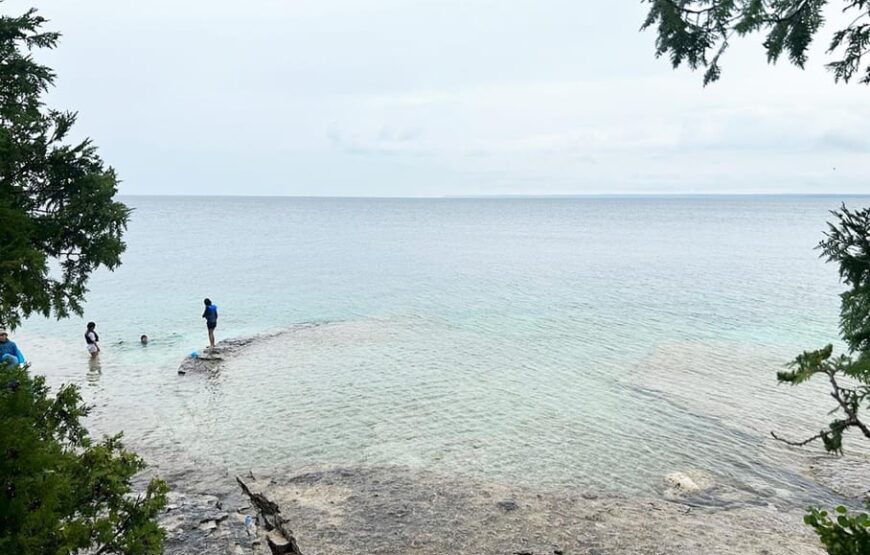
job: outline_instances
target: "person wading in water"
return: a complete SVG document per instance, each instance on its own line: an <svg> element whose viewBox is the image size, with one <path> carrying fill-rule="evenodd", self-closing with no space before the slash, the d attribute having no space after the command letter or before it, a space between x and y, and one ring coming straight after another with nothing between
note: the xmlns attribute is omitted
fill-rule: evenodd
<svg viewBox="0 0 870 555"><path fill-rule="evenodd" d="M85 335L86 347L92 358L96 358L99 354L101 350L99 346L99 337L95 330L96 323L90 321L87 325L87 329Z"/></svg>

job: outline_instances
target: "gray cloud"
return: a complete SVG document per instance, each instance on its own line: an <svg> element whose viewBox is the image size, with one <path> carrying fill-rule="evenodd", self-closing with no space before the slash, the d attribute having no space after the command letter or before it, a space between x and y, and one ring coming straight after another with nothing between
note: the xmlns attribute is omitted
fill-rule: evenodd
<svg viewBox="0 0 870 555"><path fill-rule="evenodd" d="M666 60L653 59L653 35L637 33L645 11L640 2L448 0L297 0L150 2L44 0L39 10L65 35L59 50L39 54L60 76L49 105L80 111L79 134L92 136L104 157L121 172L124 193L391 195L408 196L517 193L555 194L617 192L757 192L860 191L870 170L868 88L833 85L817 50L807 71L767 65L757 44L738 44L726 60L723 81L704 90L697 75L671 69ZM30 2L10 0L0 5L8 13L24 11Z"/></svg>

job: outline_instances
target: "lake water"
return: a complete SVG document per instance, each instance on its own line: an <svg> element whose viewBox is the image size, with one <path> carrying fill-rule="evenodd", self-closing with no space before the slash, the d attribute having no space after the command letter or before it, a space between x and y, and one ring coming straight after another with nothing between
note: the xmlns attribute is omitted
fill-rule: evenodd
<svg viewBox="0 0 870 555"><path fill-rule="evenodd" d="M143 198L124 199L134 210L126 238L128 246L121 269L93 276L84 320L30 320L15 335L36 372L47 374L51 383L75 382L95 407L91 426L102 432L125 431L129 442L154 457L178 452L234 470L315 465L397 465L529 483L642 494L660 492L662 476L678 469L710 473L732 498L820 499L826 490L803 477L804 453L771 442L770 429L795 437L824 425L828 408L823 386L792 389L775 385L775 371L800 351L836 340L839 285L835 267L823 263L814 250L832 210L844 201L853 208L868 204L870 198L760 197L485 199ZM218 339L283 332L250 348L215 376L176 375L182 359L207 344L201 300L208 295L219 307ZM104 351L97 367L89 362L82 335L86 320L97 321ZM153 340L145 349L137 343L143 332Z"/></svg>

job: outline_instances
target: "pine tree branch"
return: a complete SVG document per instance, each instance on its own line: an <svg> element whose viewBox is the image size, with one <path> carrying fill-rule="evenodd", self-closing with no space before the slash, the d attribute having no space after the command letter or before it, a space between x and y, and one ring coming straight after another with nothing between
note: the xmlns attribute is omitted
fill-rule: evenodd
<svg viewBox="0 0 870 555"><path fill-rule="evenodd" d="M676 10L681 11L687 14L698 15L703 15L712 11L715 9L715 6L704 8L694 9L688 8L682 5L678 5L675 0L666 0L666 2L672 6Z"/></svg>
<svg viewBox="0 0 870 555"><path fill-rule="evenodd" d="M840 387L835 376L837 370L832 370L828 372L834 390L831 394L838 402L847 416L846 427L853 426L859 428L866 437L870 439L870 428L858 418L857 410L857 406L853 406L846 402L842 395L843 388Z"/></svg>
<svg viewBox="0 0 870 555"><path fill-rule="evenodd" d="M823 431L805 440L801 441L791 441L780 437L775 434L772 430L770 433L772 437L776 440L787 444L791 446L802 447L816 440L820 439L825 436L830 432L826 431Z"/></svg>
<svg viewBox="0 0 870 555"><path fill-rule="evenodd" d="M816 440L821 439L834 432L831 430L824 430L815 435L802 441L793 441L777 436L775 432L771 431L771 436L778 441L785 443L792 446L802 447ZM870 438L870 428L855 417L850 417L850 418L842 422L842 428L838 430L841 433L851 427L857 427L863 432L866 437Z"/></svg>
<svg viewBox="0 0 870 555"><path fill-rule="evenodd" d="M793 19L800 14L803 10L807 8L810 0L803 0L800 5L795 8L792 12L784 16L776 18L772 18L770 22L779 23L784 23L789 21Z"/></svg>

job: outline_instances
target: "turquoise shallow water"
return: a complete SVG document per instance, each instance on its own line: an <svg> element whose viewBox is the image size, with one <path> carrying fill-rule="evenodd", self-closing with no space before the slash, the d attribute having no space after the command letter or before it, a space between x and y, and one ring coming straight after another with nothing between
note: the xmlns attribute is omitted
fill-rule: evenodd
<svg viewBox="0 0 870 555"><path fill-rule="evenodd" d="M799 351L835 339L840 287L835 270L818 259L814 250L830 210L843 201L858 207L870 200L811 197L693 198L469 199L430 200L246 198L129 198L133 213L122 268L94 276L84 320L27 322L16 337L35 367L54 383L79 382L96 408L92 424L100 431L124 430L132 442L158 457L162 449L178 450L237 469L324 464L393 464L548 484L639 492L659 492L664 473L697 468L713 475L734 496L818 497L818 487L801 477L801 455L766 440L769 429L799 432L819 426L828 407L821 389L791 390L775 386L774 372ZM220 306L219 338L286 332L251 349L214 378L175 375L182 357L206 344L201 301L207 295ZM85 320L96 320L105 350L97 367L89 363L82 338ZM153 339L146 349L136 343L143 332Z"/></svg>

